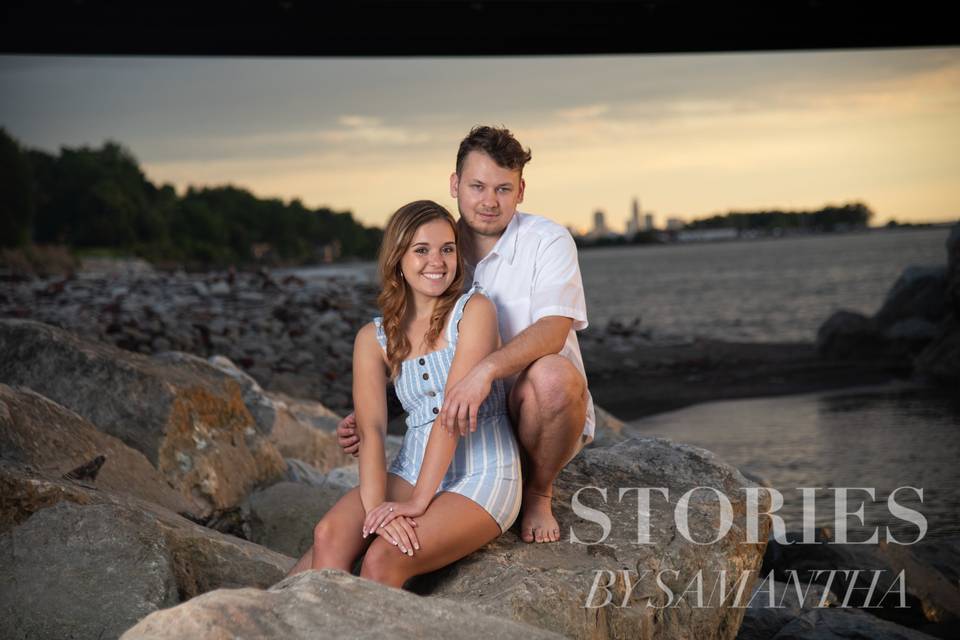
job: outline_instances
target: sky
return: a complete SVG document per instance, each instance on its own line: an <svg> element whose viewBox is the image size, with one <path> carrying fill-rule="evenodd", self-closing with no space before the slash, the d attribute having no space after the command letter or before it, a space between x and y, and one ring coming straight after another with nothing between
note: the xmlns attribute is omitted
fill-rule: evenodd
<svg viewBox="0 0 960 640"><path fill-rule="evenodd" d="M131 150L153 183L178 187L234 184L263 197L298 198L309 206L348 210L366 224L382 225L390 213L408 201L429 197L455 210L447 185L460 139L476 124L507 125L534 156L524 173L528 188L522 208L584 231L592 225L594 210L605 211L608 226L622 230L635 197L660 227L671 217L690 220L733 210L809 210L860 200L876 213L873 223L949 221L960 217L960 48L929 48L665 55L454 58L209 58L0 56L0 124L23 145L56 153L60 147L96 146L113 139Z"/></svg>

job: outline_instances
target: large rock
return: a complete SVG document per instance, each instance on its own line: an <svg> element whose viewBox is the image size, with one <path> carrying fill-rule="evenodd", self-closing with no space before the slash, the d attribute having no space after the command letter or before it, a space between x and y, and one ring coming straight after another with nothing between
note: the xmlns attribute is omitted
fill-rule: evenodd
<svg viewBox="0 0 960 640"><path fill-rule="evenodd" d="M768 576L763 576L764 580L754 590L744 616L743 622L737 636L737 640L770 640L786 625L812 608L833 606L837 604L837 599L832 593L817 585L811 585L808 589L806 584L801 585L801 591L807 589L803 601L797 596L796 585L777 581Z"/></svg>
<svg viewBox="0 0 960 640"><path fill-rule="evenodd" d="M960 386L960 316L951 316L941 324L939 333L929 345L920 353L915 362L916 369L919 374L927 379L955 392Z"/></svg>
<svg viewBox="0 0 960 640"><path fill-rule="evenodd" d="M0 383L26 386L74 411L102 430L144 454L178 492L194 502L202 514L236 505L253 487L281 476L284 468L283 458L267 436L259 432L242 399L239 385L227 376L212 375L209 368L187 362L167 363L107 345L82 339L54 327L26 320L0 320Z"/></svg>
<svg viewBox="0 0 960 640"><path fill-rule="evenodd" d="M188 363L199 368L208 369L213 376L230 378L240 386L244 403L253 417L258 431L267 436L284 458L293 457L308 463L322 472L351 463L355 460L341 450L334 429L341 418L321 403L266 391L249 375L224 356L214 356L207 360L182 352L165 352L155 356L158 360L174 363Z"/></svg>
<svg viewBox="0 0 960 640"><path fill-rule="evenodd" d="M349 489L337 483L329 482L320 487L291 482L282 482L251 494L241 505L247 539L288 556L299 558L312 545L314 526L322 517Z"/></svg>
<svg viewBox="0 0 960 640"><path fill-rule="evenodd" d="M929 624L953 624L960 618L960 538L925 540L912 545L899 545L882 541L878 544L836 544L825 540L817 544L800 544L782 545L772 540L767 548L764 569L774 571L779 579L786 579L789 571L796 571L805 584L813 571L839 570L831 577L830 588L841 601L849 590L851 606L863 606L865 596L876 571L880 572L870 605L881 607L870 610L875 614L912 627L919 627ZM903 589L906 594L907 608L900 608L897 595L899 588L898 577L903 572ZM819 576L819 582L825 582L830 573ZM799 539L799 534L788 534L788 539ZM861 570L857 575L843 571ZM882 597L893 587L897 587L888 596Z"/></svg>
<svg viewBox="0 0 960 640"><path fill-rule="evenodd" d="M48 399L27 389L13 388L0 384L0 458L33 466L45 473L59 477L103 455L105 459L94 478L82 477L78 481L100 489L134 496L163 506L177 513L192 511L195 505L173 489L142 453L130 448L118 439L99 431L84 418ZM0 518L0 530L7 529Z"/></svg>
<svg viewBox="0 0 960 640"><path fill-rule="evenodd" d="M58 638L77 637L115 637L151 611L171 606L209 590L250 586L265 587L281 579L295 561L251 543L205 529L160 507L131 498L75 487L71 490L85 493L86 505L65 499L38 511L20 525L0 536L0 580L4 586L0 593L0 637ZM16 474L8 465L3 467L4 485L45 481Z"/></svg>
<svg viewBox="0 0 960 640"><path fill-rule="evenodd" d="M417 579L412 585L418 591L461 601L488 613L579 638L735 638L745 609L727 606L695 606L688 593L685 599L678 598L700 571L706 593L720 579L729 593L743 574L746 598L760 568L770 519L760 518L758 543L747 543L744 529L745 487L755 486L708 451L660 439L634 438L608 448L586 448L561 473L555 485L554 510L560 522L563 540L555 544L524 544L512 530L478 552L441 571ZM683 493L698 487L713 487L726 495L732 504L733 522L728 535L711 544L696 544L682 536L674 519L675 508ZM692 538L705 543L716 538L720 522L717 499L711 491L699 490L689 500L689 531ZM628 491L620 501L620 488L659 487L669 488L669 502L652 491L650 509L650 544L638 544L638 491ZM595 545L602 533L601 525L578 518L571 509L573 493L585 487L598 487L608 492L605 502L597 489L583 489L579 501L606 514L610 519L609 537ZM634 587L625 607L620 607L628 590L622 571L627 569ZM672 605L655 581L657 574L674 594ZM766 509L770 499L760 491L760 510ZM612 602L601 607L609 592ZM600 585L591 595L595 580ZM613 581L608 592L602 587ZM573 543L573 533L581 543Z"/></svg>
<svg viewBox="0 0 960 640"><path fill-rule="evenodd" d="M123 640L201 638L252 638L292 640L312 638L346 638L380 640L384 638L439 638L472 640L480 636L502 638L533 639L562 637L542 630L466 609L460 604L437 598L425 598L332 570L304 572L286 579L265 591L253 589L220 590L206 594L173 608L152 613L122 636Z"/></svg>
<svg viewBox="0 0 960 640"><path fill-rule="evenodd" d="M606 447L623 441L628 437L625 431L625 424L620 420L599 406L595 406L595 415L596 421L594 439L588 446L593 447Z"/></svg>
<svg viewBox="0 0 960 640"><path fill-rule="evenodd" d="M853 358L883 351L886 345L880 327L875 320L859 313L845 310L840 310L831 315L819 328L816 337L817 352L824 357L835 359Z"/></svg>
<svg viewBox="0 0 960 640"><path fill-rule="evenodd" d="M815 608L807 611L787 624L774 636L773 640L934 640L936 637L873 616L859 609L847 608Z"/></svg>
<svg viewBox="0 0 960 640"><path fill-rule="evenodd" d="M0 580L4 586L0 593L0 635L7 638L20 637L41 639L118 637L123 631L150 612L177 604L179 600L172 564L166 555L160 536L141 513L119 513L113 505L82 506L62 501L54 507L40 511L20 526L0 536Z"/></svg>
<svg viewBox="0 0 960 640"><path fill-rule="evenodd" d="M942 266L909 266L904 270L887 295L885 301L874 317L883 329L907 318L920 318L933 323L939 322L947 312L946 297L947 269Z"/></svg>

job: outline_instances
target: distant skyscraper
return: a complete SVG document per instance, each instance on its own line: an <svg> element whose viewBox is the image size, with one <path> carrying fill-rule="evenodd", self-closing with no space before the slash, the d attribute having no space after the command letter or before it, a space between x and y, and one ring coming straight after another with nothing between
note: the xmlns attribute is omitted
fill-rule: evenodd
<svg viewBox="0 0 960 640"><path fill-rule="evenodd" d="M632 202L632 209L631 218L627 220L626 229L626 236L632 236L640 230L639 225L640 206L637 198L634 198Z"/></svg>
<svg viewBox="0 0 960 640"><path fill-rule="evenodd" d="M597 236L605 235L607 232L607 228L605 222L605 213L601 210L597 210L594 214L594 225L593 234Z"/></svg>
<svg viewBox="0 0 960 640"><path fill-rule="evenodd" d="M651 214L646 214L644 217L644 231L654 231L654 216Z"/></svg>

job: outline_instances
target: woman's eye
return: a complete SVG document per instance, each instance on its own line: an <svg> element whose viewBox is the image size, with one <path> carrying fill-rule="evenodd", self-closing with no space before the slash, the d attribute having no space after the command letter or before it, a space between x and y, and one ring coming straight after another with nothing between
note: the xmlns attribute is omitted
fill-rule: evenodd
<svg viewBox="0 0 960 640"><path fill-rule="evenodd" d="M416 249L415 248L415 253L422 255L424 255L428 252L427 251L425 248L421 247Z"/></svg>
<svg viewBox="0 0 960 640"><path fill-rule="evenodd" d="M455 251L454 247L444 247L443 249L443 253L450 254L454 253Z"/></svg>

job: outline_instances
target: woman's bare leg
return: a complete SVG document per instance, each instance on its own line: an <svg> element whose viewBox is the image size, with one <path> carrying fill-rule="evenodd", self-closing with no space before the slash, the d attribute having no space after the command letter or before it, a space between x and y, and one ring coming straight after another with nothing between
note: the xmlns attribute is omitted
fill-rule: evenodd
<svg viewBox="0 0 960 640"><path fill-rule="evenodd" d="M398 548L379 536L375 537L367 550L360 576L391 586L401 587L409 578L444 567L468 555L500 535L500 528L490 514L472 500L455 493L443 492L436 496L424 514L416 519L418 525L416 531L420 546L413 557L401 553Z"/></svg>
<svg viewBox="0 0 960 640"><path fill-rule="evenodd" d="M314 543L286 575L288 577L309 569L333 568L350 572L353 564L370 542L372 538L362 539L362 529L365 518L365 511L361 501L359 487L352 489L338 500L314 527ZM387 473L386 500L395 501L408 500L413 491L412 485L397 476Z"/></svg>

